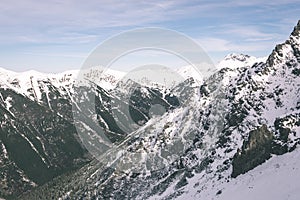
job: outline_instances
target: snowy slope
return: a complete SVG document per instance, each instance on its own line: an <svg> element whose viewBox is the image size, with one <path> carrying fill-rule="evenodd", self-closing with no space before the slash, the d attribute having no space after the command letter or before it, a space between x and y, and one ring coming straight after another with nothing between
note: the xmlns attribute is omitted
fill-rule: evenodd
<svg viewBox="0 0 300 200"><path fill-rule="evenodd" d="M189 192L182 195L178 199L182 200L187 199L198 199L221 200L254 200L252 199L263 200L269 199L276 200L295 200L299 199L300 160L300 150L298 147L295 151L279 156L275 156L266 162L245 174L241 175L234 179L222 180L217 180L214 182L210 182L203 185L201 193L196 192L197 188L194 181L197 177L190 180L189 185L194 187L189 187ZM153 198L154 199L160 199L163 197Z"/></svg>
<svg viewBox="0 0 300 200"><path fill-rule="evenodd" d="M214 199L227 200L251 200L255 199L259 200L261 199L284 200L298 200L300 195L299 190L300 190L300 186L299 182L300 178L300 152L299 148L294 151L281 156L277 156L272 158L265 163L250 171L246 174L240 176L228 183L225 183L219 186L219 189L223 192Z"/></svg>

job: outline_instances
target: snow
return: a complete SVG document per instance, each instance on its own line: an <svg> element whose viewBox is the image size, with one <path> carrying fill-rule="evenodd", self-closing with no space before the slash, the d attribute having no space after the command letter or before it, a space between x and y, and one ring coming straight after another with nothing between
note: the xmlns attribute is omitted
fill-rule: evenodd
<svg viewBox="0 0 300 200"><path fill-rule="evenodd" d="M215 199L226 200L241 200L239 199L248 200L258 199L287 200L298 200L300 195L300 186L299 182L300 178L300 150L299 148L294 151L283 155L274 157L265 163L250 171L247 174L241 175L227 184L223 184L224 189L222 189L222 193Z"/></svg>
<svg viewBox="0 0 300 200"><path fill-rule="evenodd" d="M244 120L244 124L237 130L233 130L230 137L230 148L235 149L240 148L247 133L262 124L267 124L269 130L274 130L274 121L278 118L288 117L289 120L293 120L293 125L287 126L292 121L286 121L286 126L295 132L295 136L289 136L291 141L296 141L300 132L300 127L295 125L296 117L291 117L299 113L296 108L299 97L298 84L300 80L291 72L292 68L286 67L286 62L290 60L296 59L292 52L292 48L283 46L282 51L285 57L278 59L280 62L270 66L262 63L254 67L252 65L258 62L265 62L267 58L259 58L238 54L232 54L226 57L218 66L220 68L227 68L222 81L224 87L239 87L234 96L234 102L238 102L240 98L254 103L262 103L261 110L256 110L246 101L244 106L248 108L249 114ZM223 149L216 149L216 157L214 161L210 166L209 171L205 171L187 180L188 184L179 191L171 184L163 194L155 195L152 199L160 199L167 198L179 192L184 193L176 198L181 199L216 199L214 200L249 199L299 199L300 193L300 185L298 181L300 177L299 169L300 165L300 150L298 149L291 153L280 156L275 156L270 160L245 174L239 176L235 179L230 178L232 167L222 172L222 177L219 181L215 172L221 168L226 158L231 158L236 151L229 153L225 153ZM204 140L208 146L215 143L214 138L206 134ZM253 71L259 69L260 65L263 67L268 67L267 72L262 73ZM200 99L198 108L205 106L204 98ZM269 98L266 94L273 94L275 97ZM208 97L207 101L211 103L212 99ZM277 105L278 98L282 105ZM242 86L244 82L249 86ZM254 91L251 87L258 87Z"/></svg>
<svg viewBox="0 0 300 200"><path fill-rule="evenodd" d="M183 194L176 198L181 200L192 199L224 200L254 200L252 199L263 200L269 199L276 200L298 200L300 195L300 186L299 182L300 176L300 150L299 148L294 151L280 156L275 156L266 162L245 174L241 175L234 179L228 178L229 182L222 180L219 181L215 179L206 172L199 174L193 178L188 180L189 183ZM150 199L159 199L175 192L173 187L171 187L160 196L155 196ZM221 192L221 195L216 193Z"/></svg>
<svg viewBox="0 0 300 200"><path fill-rule="evenodd" d="M245 200L252 199L299 199L300 193L300 187L298 183L300 176L300 149L280 156L273 155L271 159L246 173L235 178L231 178L232 168L230 160L242 145L245 138L249 137L249 132L263 125L267 126L269 131L275 131L274 122L277 118L287 118L283 125L295 132L294 136L289 135L290 140L299 139L300 129L296 124L298 111L294 109L297 105L299 97L298 84L300 80L292 74L285 62L294 60L293 48L283 46L276 56L278 60L275 64L265 63L267 58L261 58L240 54L231 54L227 56L218 65L219 69L223 68L220 74L216 73L216 78L222 78L222 87L217 89L215 93L211 89L210 94L189 100L187 106L174 109L166 113L161 117L153 117L142 127L129 135L118 147L123 148L118 154L116 147L109 143L106 145L113 147L108 153L110 163L115 161L121 157L126 158L116 167L124 171L136 169L150 174L150 170L156 170L169 165L175 159L182 156L183 162L188 168L196 164L202 165L205 158L213 158L212 163L208 164L204 163L201 169L193 171L193 176L186 178L188 184L183 186L179 189L175 187L183 176L177 176L162 193L157 193L150 199L158 199L169 198L173 195L183 193L178 199L190 199L227 200L241 199ZM108 90L113 89L123 77L125 73L108 69L104 72L102 68L92 68L77 72L67 72L60 74L54 74L45 76L34 71L24 74L20 79L19 74L12 73L8 76L0 72L1 77L18 77L19 82L26 83L35 90L39 90L39 85L35 85L39 78L51 80L56 87L68 87L78 76L83 75L82 81L86 82L85 78ZM230 139L226 144L230 151L216 145L218 137L217 130L221 130L226 112L231 112L234 104L239 104L239 100L243 100L242 107L247 109L247 114L238 127L230 127ZM209 125L207 133L201 137L201 148L187 151L196 157L194 163L185 152L192 141L193 135L203 132L204 122L219 123ZM185 66L175 71L185 78L193 78L197 84L201 84L203 80L200 73L191 66ZM87 132L92 139L99 139L100 143L106 144L88 124L81 121L79 128ZM150 150L157 154L162 164L156 160L152 162L152 166L144 167L144 163L147 158L146 153ZM124 154L125 150L130 147L139 150L141 157L135 157L131 154ZM99 170L92 173L88 180L92 182L98 179ZM167 176L153 184L153 188L163 183ZM133 137L137 139L136 143L129 144L129 139ZM171 155L162 156L163 151L170 150ZM100 187L103 183L95 181L94 186ZM142 90L143 95L149 95L148 90ZM124 82L124 89L127 83L130 87L132 81ZM105 184L114 177L107 177ZM177 145L176 151L172 149L173 145ZM278 98L283 104L278 106ZM223 95L233 98L224 99ZM143 148L136 148L140 143ZM233 93L229 88L236 89ZM252 64L263 62L254 66ZM28 80L34 81L29 84ZM220 86L216 82L216 87ZM179 139L181 143L176 143ZM280 57L281 52L284 56ZM128 167L124 168L127 163Z"/></svg>
<svg viewBox="0 0 300 200"><path fill-rule="evenodd" d="M76 76L76 83L80 85L89 85L91 82L96 84L106 90L110 90L114 89L119 81L124 77L126 73L124 72L119 71L111 69L106 69L102 67L90 67L92 68L82 69Z"/></svg>
<svg viewBox="0 0 300 200"><path fill-rule="evenodd" d="M47 83L48 82L61 92L60 93L71 97L74 91L73 86L76 80L82 81L83 80L82 76L87 77L91 81L97 84L106 90L110 90L114 88L119 81L126 73L110 69L104 69L96 67L87 69L80 70L71 70L60 73L55 73L49 74L43 73L33 70L22 72L15 72L0 68L0 86L3 88L8 88L13 90L20 94L22 94L27 97L34 101L40 102L42 97L42 92L45 92L48 100L48 104L51 109L51 104L49 101L48 95L50 91L49 90ZM90 82L86 83L90 85ZM9 106L9 104L6 105Z"/></svg>
<svg viewBox="0 0 300 200"><path fill-rule="evenodd" d="M28 143L31 147L39 156L43 162L47 165L46 159L44 158L36 148L32 142L27 138L25 134L19 131L18 130L16 126L15 126L13 122L11 122L11 124L14 128L14 129L18 131L18 132Z"/></svg>
<svg viewBox="0 0 300 200"><path fill-rule="evenodd" d="M63 94L67 91L67 92L72 94L73 90L72 86L77 80L79 84L90 84L90 82L86 83L86 78L90 81L100 86L106 90L111 90L115 88L119 81L121 81L127 73L111 69L107 69L99 67L91 67L91 68L80 70L71 70L60 73L53 74L49 74L43 73L33 70L23 72L19 72L19 73L0 68L0 85L3 87L7 87L17 92L26 96L35 101L40 101L42 96L41 88L46 92L46 96L48 96L48 88L44 85L43 81L49 81L54 86L60 89ZM200 85L203 81L202 75L194 66L188 65L189 66L184 66L176 70L175 72L185 79L192 78L194 79L196 85ZM221 62L220 66L229 64L234 61L235 65L245 65L245 63L243 62L238 63L238 61L229 60L225 60ZM251 57L250 61L247 63L258 60ZM49 106L52 105L48 101Z"/></svg>
<svg viewBox="0 0 300 200"><path fill-rule="evenodd" d="M5 102L6 106L6 109L9 111L12 106L11 102L12 100L12 98L11 97L7 97L4 102Z"/></svg>
<svg viewBox="0 0 300 200"><path fill-rule="evenodd" d="M263 62L267 61L267 57L255 58L257 57L240 54L233 53L226 56L226 57L217 64L217 68L220 69L225 68L229 68L234 69L242 67L249 67L256 63Z"/></svg>
<svg viewBox="0 0 300 200"><path fill-rule="evenodd" d="M176 70L176 72L180 75L185 79L193 78L197 85L199 85L203 82L203 78L201 74L194 66L188 65L186 66L184 66Z"/></svg>
<svg viewBox="0 0 300 200"><path fill-rule="evenodd" d="M4 158L8 159L8 153L4 144L1 144L1 148L3 153Z"/></svg>

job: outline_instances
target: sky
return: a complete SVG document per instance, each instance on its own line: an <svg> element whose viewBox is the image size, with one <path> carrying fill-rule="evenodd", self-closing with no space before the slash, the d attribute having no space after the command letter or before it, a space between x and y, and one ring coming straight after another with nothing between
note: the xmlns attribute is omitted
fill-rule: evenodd
<svg viewBox="0 0 300 200"><path fill-rule="evenodd" d="M92 50L104 41L116 34L137 28L156 27L171 29L184 34L196 41L207 53L215 63L230 53L242 53L259 57L268 56L276 44L285 41L300 18L300 0L274 0L266 2L261 0L243 1L232 0L224 1L205 0L201 1L181 1L177 0L169 1L147 1L97 0L82 1L78 0L50 0L46 1L34 0L0 0L0 67L15 71L35 70L45 72L59 72L72 69L79 69Z"/></svg>

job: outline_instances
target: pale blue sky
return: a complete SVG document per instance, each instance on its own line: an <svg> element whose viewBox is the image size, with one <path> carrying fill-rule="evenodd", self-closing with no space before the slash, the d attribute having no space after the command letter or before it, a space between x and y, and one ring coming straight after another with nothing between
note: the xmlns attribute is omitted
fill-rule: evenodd
<svg viewBox="0 0 300 200"><path fill-rule="evenodd" d="M228 1L135 1L92 0L88 1L72 0L50 0L46 1L34 0L1 0L0 9L0 66L15 71L24 71L30 69L47 72L57 72L72 69L78 69L86 57L98 44L115 34L135 28L144 27L161 27L175 30L183 33L197 41L207 52L215 63L229 53L238 52L256 56L267 56L271 51L276 43L282 42L287 38L300 17L300 0L273 0L268 2L259 0L245 1L234 0Z"/></svg>

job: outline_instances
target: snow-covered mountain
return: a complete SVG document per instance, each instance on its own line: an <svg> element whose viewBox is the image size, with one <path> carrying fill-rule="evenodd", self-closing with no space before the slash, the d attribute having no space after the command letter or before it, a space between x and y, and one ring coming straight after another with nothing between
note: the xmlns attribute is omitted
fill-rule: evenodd
<svg viewBox="0 0 300 200"><path fill-rule="evenodd" d="M81 143L75 125L72 107L80 96L80 89L75 85L79 71L69 71L58 74L46 74L34 71L19 73L12 72L4 69L0 69L0 110L1 114L0 121L0 155L0 166L1 170L0 183L0 196L8 197L19 194L44 183L59 175L75 169L90 161L91 157ZM99 123L106 131L109 138L113 141L117 141L123 138L126 133L116 125L113 115L117 113L124 116L129 115L135 115L134 122L141 121L146 122L150 119L149 111L153 102L161 104L168 110L179 103L171 96L170 91L162 93L153 87L146 87L135 84L137 87L131 93L129 100L125 97L129 95L124 85L119 84L125 73L108 69L104 72L96 68L92 68L80 72L94 84L88 83L85 90L94 92L98 117L93 123ZM96 134L97 128L89 124L85 124L86 120L94 114L92 110L88 110L86 118L77 126ZM130 106L132 113L125 113L117 108L122 105ZM112 101L116 102L113 106L108 106ZM78 110L74 112L82 112Z"/></svg>
<svg viewBox="0 0 300 200"><path fill-rule="evenodd" d="M227 68L231 68L233 69L246 66L250 67L254 64L256 63L265 62L267 59L267 57L255 58L257 57L242 54L232 53L228 55L216 65L218 69Z"/></svg>
<svg viewBox="0 0 300 200"><path fill-rule="evenodd" d="M6 87L14 90L19 93L27 96L31 99L39 102L42 98L41 94L45 91L47 95L49 92L45 86L47 82L57 88L61 89L59 92L63 93L62 90L67 90L72 92L72 88L74 83L78 76L80 70L74 70L66 71L61 73L53 74L48 74L39 72L32 70L18 73L0 68L0 76L1 80L0 84L2 88ZM116 86L117 83L126 73L110 69L104 70L104 69L93 67L95 68L86 69L81 72L83 74L90 80L95 81L99 84L101 84L101 87L107 90L111 89Z"/></svg>
<svg viewBox="0 0 300 200"><path fill-rule="evenodd" d="M75 84L78 71L71 71L59 74L45 74L33 71L21 73L15 73L0 68L0 192L0 196L13 197L27 191L33 191L19 197L26 199L185 199L228 199L229 196L236 199L245 194L252 200L256 196L270 198L269 186L263 190L255 184L265 184L268 180L281 181L275 188L292 180L282 178L290 169L297 173L300 135L300 20L288 40L284 43L276 46L269 58L257 58L240 54L231 54L218 64L219 70L206 80L202 80L190 65L176 71L186 80L171 90L153 85L142 85L130 80L122 82L125 73L111 70L104 72L95 68L88 69L82 72L93 84L83 84L83 89ZM113 156L109 159L115 158L112 166L91 158L78 136L78 128L91 137L96 136L98 130L95 124L100 125L109 139L119 147L104 155L120 150L122 157ZM77 105L83 97L88 101L87 90L95 99L95 108L81 110L83 105ZM153 104L160 104L166 110L161 116L153 116L150 112ZM291 200L299 195L297 184L289 188ZM272 197L279 199L288 198L286 191ZM83 117L74 122L73 113ZM97 140L88 140L88 144L92 145ZM128 117L133 118L132 124L128 124ZM126 112L122 107L129 107L130 112ZM235 189L241 190L233 195ZM115 120L116 115L121 117Z"/></svg>
<svg viewBox="0 0 300 200"><path fill-rule="evenodd" d="M24 95L30 98L31 100L39 102L43 101L42 93L45 93L47 97L47 95L52 92L47 87L47 83L58 89L60 94L64 94L67 92L72 93L67 95L72 95L73 91L73 86L77 79L83 80L77 76L84 76L90 81L92 81L98 85L102 88L108 91L114 89L126 74L126 72L119 71L111 69L102 69L98 67L92 67L94 68L85 69L81 71L77 70L72 70L54 74L43 73L33 70L22 72L15 72L0 68L0 88L8 88L13 90L20 94ZM185 79L192 78L195 80L198 85L203 81L201 75L196 71L194 67L190 66L185 66L175 71L180 76ZM155 83L151 85L147 85L154 87Z"/></svg>
<svg viewBox="0 0 300 200"><path fill-rule="evenodd" d="M174 106L162 116L147 119L143 126L133 132L134 138L125 134L120 140L118 144L123 153L121 158L116 158L113 165L108 166L95 160L70 174L63 175L23 197L27 199L39 199L44 197L66 199L228 199L229 196L238 199L242 195L253 200L259 194L259 198L294 199L300 195L298 185L294 185L277 195L270 195L270 186L256 185L251 184L264 184L271 180L281 182L275 188L295 180L282 178L287 174L287 170L295 170L295 175L298 171L298 160L300 137L300 20L288 39L284 44L277 45L265 62L248 56L235 54L227 57L221 63L221 69L206 80L198 87L187 87L189 83L184 83L172 92L176 95L184 95L189 94L187 104ZM149 108L153 98L149 98L146 104ZM135 103L144 95L136 95ZM143 115L148 113L142 109L138 109ZM137 158L133 155L144 155Z"/></svg>

